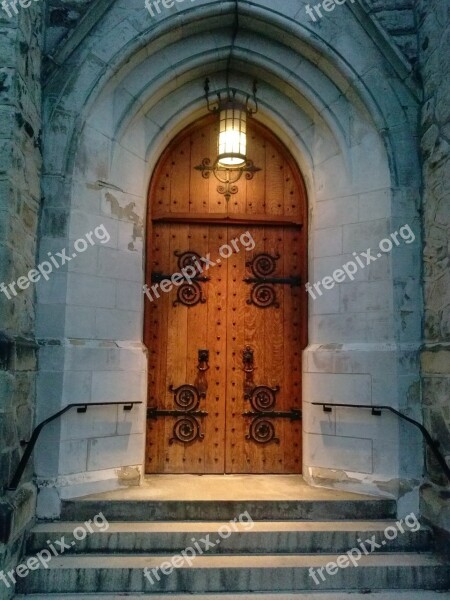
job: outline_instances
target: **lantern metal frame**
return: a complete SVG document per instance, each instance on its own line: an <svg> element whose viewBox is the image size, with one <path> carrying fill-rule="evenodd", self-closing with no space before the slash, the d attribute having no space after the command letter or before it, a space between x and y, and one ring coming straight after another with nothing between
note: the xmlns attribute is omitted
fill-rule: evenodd
<svg viewBox="0 0 450 600"><path fill-rule="evenodd" d="M205 179L209 179L211 172L220 183L217 189L218 193L225 196L227 203L232 196L238 192L238 188L236 184L241 178L245 174L247 180L253 179L255 173L262 169L254 165L253 161L249 160L246 154L235 154L238 158L242 159L242 164L229 166L221 162L228 155L219 153L214 162L209 158L204 158L201 164L195 167L196 170L200 171ZM245 120L258 112L257 88L257 84L254 80L252 94L244 94L239 92L234 88L227 88L216 91L214 101L211 97L210 86L210 79L206 78L204 87L206 103L209 112L220 116L225 111L229 110L238 111L245 115ZM239 131L241 134L241 126L239 126Z"/></svg>

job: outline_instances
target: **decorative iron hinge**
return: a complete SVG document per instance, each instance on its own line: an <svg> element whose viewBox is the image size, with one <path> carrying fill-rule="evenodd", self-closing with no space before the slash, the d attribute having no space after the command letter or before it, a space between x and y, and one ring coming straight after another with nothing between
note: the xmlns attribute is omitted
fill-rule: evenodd
<svg viewBox="0 0 450 600"><path fill-rule="evenodd" d="M183 252L175 251L174 254L178 259L179 272L172 274L164 274L161 272L153 272L151 275L151 280L153 284L160 283L166 280L170 281L175 275L178 279L177 298L173 303L174 307L180 304L189 307L195 306L200 303L206 303L200 284L210 281L210 278L201 275L202 269L200 255L193 251L189 251Z"/></svg>
<svg viewBox="0 0 450 600"><path fill-rule="evenodd" d="M201 431L200 424L198 419L208 416L208 411L199 410L201 400L206 398L207 383L206 378L206 373L209 369L209 350L201 348L198 352L198 362L197 369L199 373L196 382L197 386L185 384L175 388L170 384L169 389L174 395L175 409L160 409L156 407L149 407L147 410L147 419L152 420L156 420L160 417L173 417L178 419L175 423L173 429L173 436L169 441L170 446L177 441L185 444L204 439L204 435Z"/></svg>
<svg viewBox="0 0 450 600"><path fill-rule="evenodd" d="M277 395L280 390L280 386L271 387L262 385L256 386L254 382L254 374L255 368L254 351L250 346L246 346L242 354L243 360L243 369L245 374L244 385L244 399L250 402L252 410L242 413L242 416L253 419L246 438L260 444L267 444L271 442L280 443L280 439L276 437L276 433L274 425L271 421L275 419L285 418L293 421L302 419L302 414L300 409L293 409L289 412L281 411L276 410Z"/></svg>
<svg viewBox="0 0 450 600"><path fill-rule="evenodd" d="M292 287L297 287L301 285L301 278L296 276L288 277L274 277L277 266L277 262L280 258L279 254L272 255L267 253L261 253L255 256L253 260L246 263L246 266L252 270L253 277L248 277L243 280L245 283L253 285L250 297L247 301L248 304L252 304L260 308L268 308L273 306L279 309L276 292L273 285L289 285Z"/></svg>

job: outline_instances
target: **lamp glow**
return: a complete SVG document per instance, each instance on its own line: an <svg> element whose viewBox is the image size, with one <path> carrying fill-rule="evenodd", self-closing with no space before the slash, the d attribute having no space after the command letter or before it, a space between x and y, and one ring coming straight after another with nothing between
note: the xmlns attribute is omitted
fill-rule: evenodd
<svg viewBox="0 0 450 600"><path fill-rule="evenodd" d="M238 168L244 166L247 160L247 111L246 107L240 104L232 102L228 102L220 108L219 138L218 141L218 165L227 168Z"/></svg>

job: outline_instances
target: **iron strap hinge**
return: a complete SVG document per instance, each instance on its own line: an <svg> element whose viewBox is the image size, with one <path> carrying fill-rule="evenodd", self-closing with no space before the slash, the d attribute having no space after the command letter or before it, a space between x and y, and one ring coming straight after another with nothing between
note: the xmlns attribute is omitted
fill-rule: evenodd
<svg viewBox="0 0 450 600"><path fill-rule="evenodd" d="M246 417L258 418L262 417L272 419L281 418L285 418L289 419L293 421L302 419L302 411L299 409L293 409L289 412L275 411L248 411L241 414Z"/></svg>
<svg viewBox="0 0 450 600"><path fill-rule="evenodd" d="M155 420L159 417L178 417L193 416L197 416L201 417L208 416L208 412L201 410L169 410L159 409L155 407L147 408L147 419L155 419Z"/></svg>
<svg viewBox="0 0 450 600"><path fill-rule="evenodd" d="M274 284L289 285L292 287L297 287L301 286L301 277L288 277L284 278L270 277L249 277L242 280L248 284Z"/></svg>
<svg viewBox="0 0 450 600"><path fill-rule="evenodd" d="M152 283L160 283L166 280L171 280L174 275L177 275L185 281L188 281L187 277L181 273L168 274L164 274L160 272L152 272L151 279ZM210 281L210 278L205 276L195 275L197 276L189 277L189 281L200 282L206 282Z"/></svg>

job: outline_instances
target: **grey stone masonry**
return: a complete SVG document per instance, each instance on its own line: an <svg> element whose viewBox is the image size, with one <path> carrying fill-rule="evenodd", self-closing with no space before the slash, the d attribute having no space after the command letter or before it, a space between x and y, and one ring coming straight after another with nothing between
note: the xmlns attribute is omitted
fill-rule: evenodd
<svg viewBox="0 0 450 600"><path fill-rule="evenodd" d="M420 19L420 53L421 69L424 88L424 103L421 126L424 187L424 286L425 309L424 330L425 345L422 356L424 419L433 436L440 441L442 451L450 464L450 272L450 158L449 154L450 134L450 82L448 76L450 65L450 6L446 0L423 0L418 3L418 15ZM436 526L450 533L450 513L448 498L448 483L430 456L427 467L434 487L428 488L422 497L422 510ZM447 483L447 490L442 488Z"/></svg>
<svg viewBox="0 0 450 600"><path fill-rule="evenodd" d="M41 104L40 74L42 34L41 3L35 3L9 18L3 10L0 14L0 275L0 282L7 285L28 272L35 264L36 246L40 197L40 180L41 158L40 150ZM35 405L36 345L34 341L34 290L28 289L8 299L6 294L0 292L0 557L1 569L10 569L16 565L22 553L25 535L34 518L35 508L35 491L31 481L32 469L30 465L17 492L7 492L6 488L21 456L21 440L29 439L32 430ZM13 591L2 584L0 588L0 599L8 598Z"/></svg>
<svg viewBox="0 0 450 600"><path fill-rule="evenodd" d="M415 0L362 0L370 14L375 18L391 39L411 62L416 62L418 53L417 42L417 30L415 8Z"/></svg>

